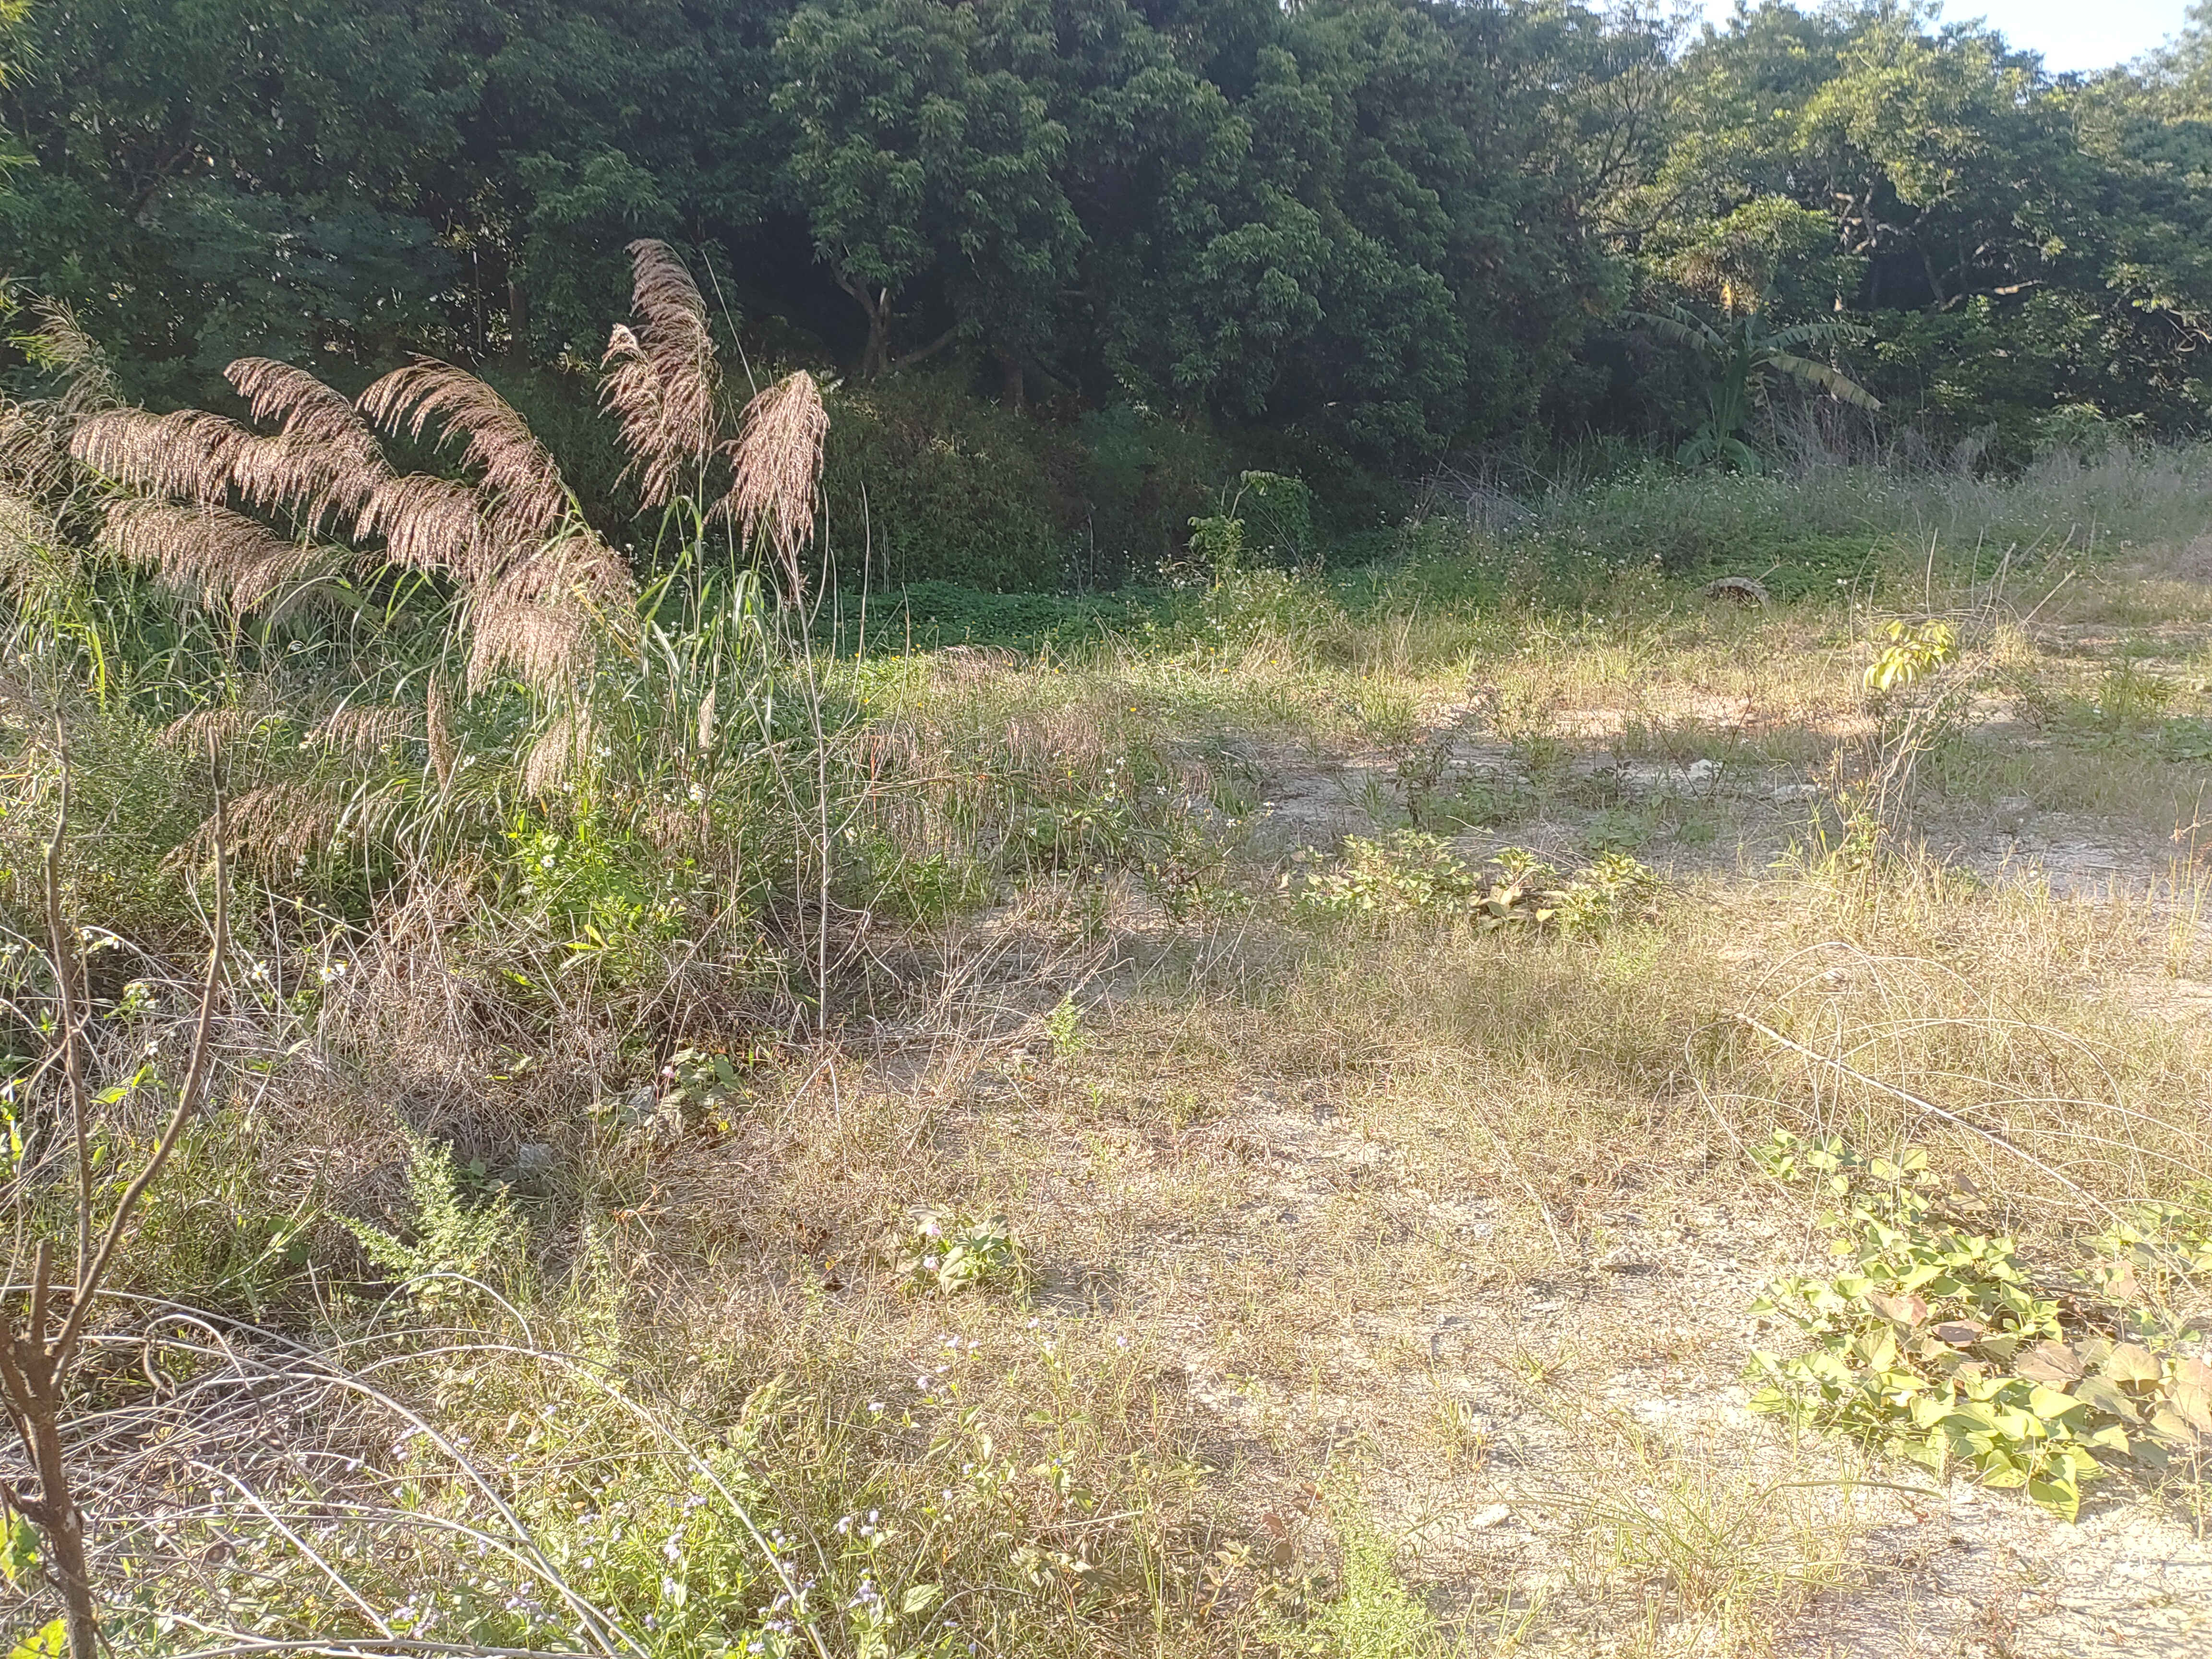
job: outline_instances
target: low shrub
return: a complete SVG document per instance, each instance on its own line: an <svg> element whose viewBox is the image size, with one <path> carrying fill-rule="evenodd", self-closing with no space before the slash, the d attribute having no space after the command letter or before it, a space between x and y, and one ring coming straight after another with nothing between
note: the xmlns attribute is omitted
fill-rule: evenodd
<svg viewBox="0 0 2212 1659"><path fill-rule="evenodd" d="M1347 836L1342 854L1333 860L1309 852L1296 856L1306 871L1294 902L1300 912L1311 916L1355 918L1414 915L1465 919L1485 933L1515 927L1550 929L1567 937L1595 933L1632 914L1655 890L1658 878L1649 867L1626 855L1608 853L1570 878L1524 849L1506 848L1486 862L1499 873L1465 861L1434 836L1402 829L1381 840Z"/></svg>
<svg viewBox="0 0 2212 1659"><path fill-rule="evenodd" d="M2159 1469L2174 1460L2212 1457L2212 1364L2185 1349L2191 1334L2170 1310L2176 1279L2212 1268L2212 1209L2158 1205L2087 1241L2082 1261L2063 1266L2028 1259L2012 1235L1978 1226L1967 1214L1979 1197L1970 1182L1935 1180L1919 1151L1894 1160L1860 1156L1838 1139L1807 1140L1778 1129L1759 1158L1778 1179L1814 1181L1833 1205L1824 1218L1833 1253L1850 1263L1831 1278L1783 1276L1753 1306L1799 1331L1813 1346L1803 1354L1754 1353L1753 1407L1850 1437L1942 1474L1964 1470L1991 1487L2024 1487L2039 1504L2070 1521L2078 1514L2082 1484L2115 1468Z"/></svg>

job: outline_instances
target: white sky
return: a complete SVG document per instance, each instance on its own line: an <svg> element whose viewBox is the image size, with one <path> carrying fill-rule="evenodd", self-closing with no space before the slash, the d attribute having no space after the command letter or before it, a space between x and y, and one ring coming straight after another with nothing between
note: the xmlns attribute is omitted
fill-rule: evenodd
<svg viewBox="0 0 2212 1659"><path fill-rule="evenodd" d="M2051 72L2097 70L2136 58L2182 28L2188 0L1948 0L1944 14L1952 20L1983 17L2017 47L2039 52ZM1733 0L1705 0L1706 11L1717 22L1733 10ZM1798 0L1802 9L1812 9L1814 0Z"/></svg>

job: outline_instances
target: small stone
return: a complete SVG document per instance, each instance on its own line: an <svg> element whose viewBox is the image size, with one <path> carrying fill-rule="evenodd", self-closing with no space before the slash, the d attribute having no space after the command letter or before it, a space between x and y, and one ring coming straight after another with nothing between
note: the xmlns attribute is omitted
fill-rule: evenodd
<svg viewBox="0 0 2212 1659"><path fill-rule="evenodd" d="M1721 578L1708 584L1703 590L1706 597L1741 606L1764 609L1769 605L1771 597L1764 584L1756 579L1740 575L1732 575Z"/></svg>

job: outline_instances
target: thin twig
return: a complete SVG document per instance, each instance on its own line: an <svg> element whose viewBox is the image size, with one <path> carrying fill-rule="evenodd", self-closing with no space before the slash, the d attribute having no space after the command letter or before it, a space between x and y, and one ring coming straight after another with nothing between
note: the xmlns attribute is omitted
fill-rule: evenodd
<svg viewBox="0 0 2212 1659"><path fill-rule="evenodd" d="M64 731L57 718L55 739L60 769L59 799L55 826L45 852L45 903L53 974L57 988L57 1013L78 1176L76 1300L83 1301L87 1288L83 1275L91 1256L93 1181L87 1128L88 1102L82 1066L76 994L77 975L62 914L60 862L70 817L71 777ZM43 1337L43 1323L33 1323L33 1332Z"/></svg>
<svg viewBox="0 0 2212 1659"><path fill-rule="evenodd" d="M1775 1042L1839 1074L1905 1103L1923 1112L1978 1134L2033 1167L2075 1194L2118 1220L2124 1220L2120 1212L2002 1134L1938 1106L1917 1095L1861 1072L1845 1063L1787 1037L1750 1016L1740 1013L1733 1017L1741 1024Z"/></svg>

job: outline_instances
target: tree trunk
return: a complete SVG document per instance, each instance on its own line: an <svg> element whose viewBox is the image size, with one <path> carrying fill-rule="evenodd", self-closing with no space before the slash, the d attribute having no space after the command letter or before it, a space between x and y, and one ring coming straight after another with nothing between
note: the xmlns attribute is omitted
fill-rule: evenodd
<svg viewBox="0 0 2212 1659"><path fill-rule="evenodd" d="M33 1415L29 1422L44 1514L43 1539L64 1604L70 1659L100 1659L100 1647L88 1567L85 1553L82 1516L70 1492L55 1413L48 1410Z"/></svg>
<svg viewBox="0 0 2212 1659"><path fill-rule="evenodd" d="M860 378L866 381L878 378L886 366L889 355L888 345L890 313L888 289L879 290L872 304L864 296L862 302L866 310L868 331Z"/></svg>
<svg viewBox="0 0 2212 1659"><path fill-rule="evenodd" d="M832 267L838 285L853 298L864 312L867 331L858 378L865 382L878 377L889 364L889 332L891 318L891 295L889 288L863 282Z"/></svg>

